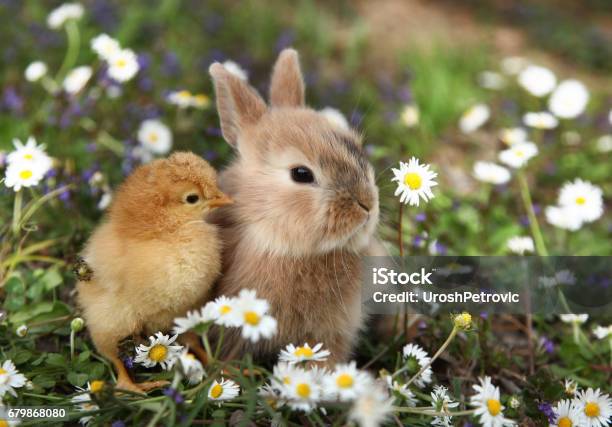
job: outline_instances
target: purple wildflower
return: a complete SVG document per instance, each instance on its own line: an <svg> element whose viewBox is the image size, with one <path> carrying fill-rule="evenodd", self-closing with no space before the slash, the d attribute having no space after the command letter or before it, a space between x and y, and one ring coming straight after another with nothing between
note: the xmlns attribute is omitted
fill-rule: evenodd
<svg viewBox="0 0 612 427"><path fill-rule="evenodd" d="M550 424L555 424L556 418L556 416L551 404L548 402L542 401L539 405L538 403L538 408L547 418Z"/></svg>

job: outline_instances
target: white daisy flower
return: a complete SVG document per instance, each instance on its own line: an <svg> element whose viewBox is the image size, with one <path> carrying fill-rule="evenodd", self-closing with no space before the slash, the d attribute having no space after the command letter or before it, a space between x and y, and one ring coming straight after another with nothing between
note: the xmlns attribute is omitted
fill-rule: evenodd
<svg viewBox="0 0 612 427"><path fill-rule="evenodd" d="M549 423L549 427L576 427L580 425L581 417L580 410L575 401L567 400L560 400L553 408L553 412L555 415L555 422L550 424Z"/></svg>
<svg viewBox="0 0 612 427"><path fill-rule="evenodd" d="M108 75L114 80L121 83L129 81L136 75L140 68L138 63L136 54L131 49L122 49L112 55L107 61L109 66L108 71Z"/></svg>
<svg viewBox="0 0 612 427"><path fill-rule="evenodd" d="M430 165L426 164L419 164L419 160L412 156L408 163L400 162L400 169L391 168L395 176L390 180L399 183L394 195L396 196L400 195L400 202L408 204L412 206L418 206L421 197L426 203L435 196L430 189L438 184L434 179L437 177L437 173L430 170Z"/></svg>
<svg viewBox="0 0 612 427"><path fill-rule="evenodd" d="M227 60L222 64L227 71L234 75L242 80L247 80L248 78L248 74L240 65L235 62L230 60Z"/></svg>
<svg viewBox="0 0 612 427"><path fill-rule="evenodd" d="M499 185L507 183L510 179L511 175L508 169L504 167L491 162L477 161L473 167L473 175L478 181Z"/></svg>
<svg viewBox="0 0 612 427"><path fill-rule="evenodd" d="M20 191L22 187L31 187L37 185L44 176L42 172L43 170L39 165L33 164L30 162L17 162L8 165L6 171L4 184L9 188L13 188L15 192Z"/></svg>
<svg viewBox="0 0 612 427"><path fill-rule="evenodd" d="M173 138L170 129L165 124L158 120L149 119L142 122L139 128L137 138L141 145L148 151L152 153L163 155L168 153L172 146L172 142Z"/></svg>
<svg viewBox="0 0 612 427"><path fill-rule="evenodd" d="M27 325L23 324L20 325L20 326L16 328L15 332L17 336L22 338L26 336L28 332L28 328Z"/></svg>
<svg viewBox="0 0 612 427"><path fill-rule="evenodd" d="M187 380L189 384L197 384L201 382L203 378L204 374L204 369L201 363L193 354L188 352L187 350L183 350L179 357L179 365L182 373Z"/></svg>
<svg viewBox="0 0 612 427"><path fill-rule="evenodd" d="M529 65L529 61L522 57L516 56L512 56L514 57L509 57L502 59L501 64L501 68L504 73L508 75L516 75L518 74Z"/></svg>
<svg viewBox="0 0 612 427"><path fill-rule="evenodd" d="M528 236L514 236L507 241L507 246L510 251L515 254L523 255L527 252L534 253L534 243L532 238Z"/></svg>
<svg viewBox="0 0 612 427"><path fill-rule="evenodd" d="M538 154L538 148L533 142L524 142L522 143L518 143L513 145L507 149L500 152L498 156L501 162L513 168L520 168L526 165L531 158Z"/></svg>
<svg viewBox="0 0 612 427"><path fill-rule="evenodd" d="M528 112L523 115L523 123L528 126L533 128L540 129L552 129L558 126L558 121L556 117L545 111L540 112Z"/></svg>
<svg viewBox="0 0 612 427"><path fill-rule="evenodd" d="M237 310L237 298L229 298L225 296L219 296L213 301L206 304L205 309L213 318L216 324L228 327L237 327L241 325L241 321L240 314Z"/></svg>
<svg viewBox="0 0 612 427"><path fill-rule="evenodd" d="M274 410L278 409L286 404L286 400L281 398L280 392L269 384L265 384L258 388L257 393L261 400L262 400L270 407Z"/></svg>
<svg viewBox="0 0 612 427"><path fill-rule="evenodd" d="M574 396L578 391L578 386L576 382L574 380L570 379L565 379L564 382L564 390L567 396Z"/></svg>
<svg viewBox="0 0 612 427"><path fill-rule="evenodd" d="M378 385L373 385L364 393L360 394L358 398L354 401L349 413L349 419L355 422L362 427L377 427L383 425L392 412L393 404L393 399L391 399L385 389Z"/></svg>
<svg viewBox="0 0 612 427"><path fill-rule="evenodd" d="M97 208L102 211L102 210L106 210L110 205L112 201L112 193L108 192L104 192L100 198L99 202L98 200Z"/></svg>
<svg viewBox="0 0 612 427"><path fill-rule="evenodd" d="M606 153L612 151L612 135L603 135L597 139L596 144L597 149L599 152Z"/></svg>
<svg viewBox="0 0 612 427"><path fill-rule="evenodd" d="M418 345L410 343L403 347L404 364L408 364L410 374L415 374L425 366L430 364L431 358L428 356L427 352ZM426 384L431 383L433 373L430 365L414 382L419 388L423 388Z"/></svg>
<svg viewBox="0 0 612 427"><path fill-rule="evenodd" d="M4 396L7 392L15 397L17 396L15 389L23 387L26 384L27 378L17 370L11 359L7 359L0 366L0 398Z"/></svg>
<svg viewBox="0 0 612 427"><path fill-rule="evenodd" d="M44 62L40 61L36 61L29 64L25 70L24 75L27 81L36 82L46 75L48 70L47 66Z"/></svg>
<svg viewBox="0 0 612 427"><path fill-rule="evenodd" d="M273 374L271 380L271 387L280 393L286 394L286 387L292 383L294 377L297 373L301 371L301 368L289 364L284 362L279 362L274 366L273 370Z"/></svg>
<svg viewBox="0 0 612 427"><path fill-rule="evenodd" d="M2 402L0 402L0 426L7 427L13 427L18 426L21 422L21 420L15 416L9 417L8 412L10 408L3 406Z"/></svg>
<svg viewBox="0 0 612 427"><path fill-rule="evenodd" d="M506 85L506 80L504 76L499 73L492 71L482 71L478 76L478 84L482 87L486 89L495 90L499 90L503 89Z"/></svg>
<svg viewBox="0 0 612 427"><path fill-rule="evenodd" d="M565 183L560 191L558 202L560 206L572 209L576 215L578 215L583 222L592 222L600 218L603 214L603 198L601 188L579 178L571 182Z"/></svg>
<svg viewBox="0 0 612 427"><path fill-rule="evenodd" d="M455 408L459 405L459 402L454 402L452 398L448 394L448 390L445 386L436 385L431 393L432 403L432 408L434 412L451 413L450 409ZM449 427L453 427L452 419L452 415L439 417L435 416L431 423L434 426Z"/></svg>
<svg viewBox="0 0 612 427"><path fill-rule="evenodd" d="M591 387L586 390L580 391L577 396L577 405L582 416L580 426L589 427L604 427L609 426L612 415L612 400L608 394L602 393L599 389L593 390Z"/></svg>
<svg viewBox="0 0 612 427"><path fill-rule="evenodd" d="M175 325L173 329L173 334L178 335L183 334L188 331L213 320L214 320L214 316L210 307L208 305L198 310L191 310L187 312L185 317L179 317L174 319Z"/></svg>
<svg viewBox="0 0 612 427"><path fill-rule="evenodd" d="M571 119L575 118L584 112L589 100L589 92L584 84L577 80L565 80L559 84L552 94L549 100L549 110L558 117L564 119Z"/></svg>
<svg viewBox="0 0 612 427"><path fill-rule="evenodd" d="M407 406L413 407L416 406L417 402L415 394L412 392L406 384L402 384L395 380L393 378L391 375L385 375L385 382L389 390L392 394L401 396L406 402Z"/></svg>
<svg viewBox="0 0 612 427"><path fill-rule="evenodd" d="M78 3L64 3L52 11L50 13L47 18L47 22L48 26L52 29L60 29L67 21L72 19L77 20L81 19L84 13L84 9L82 5Z"/></svg>
<svg viewBox="0 0 612 427"><path fill-rule="evenodd" d="M192 96L191 101L191 105L195 108L202 109L206 108L211 105L209 104L211 103L210 99L206 94L200 93Z"/></svg>
<svg viewBox="0 0 612 427"><path fill-rule="evenodd" d="M476 393L470 399L470 404L476 408L475 416L480 417L480 422L483 427L501 427L514 425L514 422L505 418L503 414L504 406L501 404L499 388L493 385L490 377L486 376L484 379L480 378L480 385L472 385Z"/></svg>
<svg viewBox="0 0 612 427"><path fill-rule="evenodd" d="M256 297L256 292L252 290L242 289L239 295L236 304L236 309L241 323L242 331L242 337L256 343L262 338L270 338L277 333L277 322L272 316L268 315L269 305L267 301Z"/></svg>
<svg viewBox="0 0 612 427"><path fill-rule="evenodd" d="M511 146L518 143L522 143L527 141L527 132L524 128L518 127L513 128L506 128L501 130L499 134L499 138L506 144Z"/></svg>
<svg viewBox="0 0 612 427"><path fill-rule="evenodd" d="M82 90L90 79L93 72L91 66L79 66L70 71L65 78L63 82L63 88L67 93L72 95L76 94Z"/></svg>
<svg viewBox="0 0 612 427"><path fill-rule="evenodd" d="M612 325L608 325L607 327L601 326L597 326L593 331L594 335L599 339L602 340L611 336L612 336Z"/></svg>
<svg viewBox="0 0 612 427"><path fill-rule="evenodd" d="M490 110L488 106L484 104L480 103L473 106L464 112L459 122L459 126L460 130L464 133L471 133L475 131L479 128L486 123L490 116Z"/></svg>
<svg viewBox="0 0 612 427"><path fill-rule="evenodd" d="M238 384L231 380L222 378L219 380L214 380L209 389L208 394L208 399L215 401L224 401L231 400L238 396L240 392L240 388Z"/></svg>
<svg viewBox="0 0 612 427"><path fill-rule="evenodd" d="M349 124L346 118L343 113L336 109L331 107L325 107L318 112L323 115L331 124L341 129L346 130L350 128Z"/></svg>
<svg viewBox="0 0 612 427"><path fill-rule="evenodd" d="M324 377L323 382L323 386L326 394L342 401L349 401L355 399L373 385L373 378L366 372L358 370L356 366L356 362L354 361L347 364L337 364L332 372Z"/></svg>
<svg viewBox="0 0 612 427"><path fill-rule="evenodd" d="M100 409L98 405L94 403L92 399L91 394L87 392L89 390L77 387L77 391L81 393L71 398L72 403L76 405L79 411L84 412L96 411ZM86 426L94 419L95 415L88 415L80 418L79 421L82 425Z"/></svg>
<svg viewBox="0 0 612 427"><path fill-rule="evenodd" d="M321 397L322 390L320 385L316 380L315 375L310 371L309 371L299 369L294 371L294 374L289 383L290 384L285 384L284 390L288 399L288 404L292 409L307 412L312 411Z"/></svg>
<svg viewBox="0 0 612 427"><path fill-rule="evenodd" d="M13 143L15 150L8 154L6 159L8 164L21 163L27 164L37 169L40 174L44 175L52 168L52 160L46 153L44 144L38 145L35 138L30 136L25 145L18 139L13 139Z"/></svg>
<svg viewBox="0 0 612 427"><path fill-rule="evenodd" d="M561 313L560 318L564 323L577 324L583 324L588 321L589 315L587 314L562 314Z"/></svg>
<svg viewBox="0 0 612 427"><path fill-rule="evenodd" d="M166 99L171 104L176 105L181 108L189 108L192 104L192 95L190 91L186 90L181 90L177 91L173 91L169 93Z"/></svg>
<svg viewBox="0 0 612 427"><path fill-rule="evenodd" d="M290 364L294 364L306 361L325 361L330 354L329 350L321 350L323 344L318 342L312 349L308 343L304 343L305 345L296 347L292 344L287 345L285 349L281 350L279 357L279 361L286 362Z"/></svg>
<svg viewBox="0 0 612 427"><path fill-rule="evenodd" d="M177 335L171 336L162 334L161 332L157 332L154 336L149 337L150 344L147 346L141 343L136 349L136 356L134 359L134 363L139 363L148 368L155 367L158 363L164 370L168 370L173 366L183 349L183 347L179 345L172 345L177 338Z"/></svg>
<svg viewBox="0 0 612 427"><path fill-rule="evenodd" d="M419 123L420 117L420 113L417 105L411 104L408 105L404 106L400 114L400 120L406 127L411 128L417 126Z"/></svg>
<svg viewBox="0 0 612 427"><path fill-rule="evenodd" d="M530 65L521 71L518 77L518 82L523 88L536 97L542 97L550 93L555 88L557 81L555 74L547 68L534 65Z"/></svg>
<svg viewBox="0 0 612 427"><path fill-rule="evenodd" d="M91 40L91 48L101 59L108 61L122 50L119 42L115 39L104 33L102 33L95 37Z"/></svg>
<svg viewBox="0 0 612 427"><path fill-rule="evenodd" d="M550 206L545 209L545 216L548 223L559 228L571 231L575 231L581 228L583 224L581 217L577 215L573 208Z"/></svg>

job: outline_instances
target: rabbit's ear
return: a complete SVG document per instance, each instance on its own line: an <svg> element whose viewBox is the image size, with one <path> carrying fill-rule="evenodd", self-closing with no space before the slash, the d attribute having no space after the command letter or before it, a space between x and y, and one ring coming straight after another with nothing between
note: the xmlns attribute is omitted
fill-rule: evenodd
<svg viewBox="0 0 612 427"><path fill-rule="evenodd" d="M294 107L303 106L305 101L304 90L304 83L299 63L298 52L293 49L285 49L280 53L273 70L270 88L270 104L277 107L283 106Z"/></svg>
<svg viewBox="0 0 612 427"><path fill-rule="evenodd" d="M221 129L225 140L231 145L236 147L238 138L242 128L249 125L255 124L265 112L267 108L266 104L256 90L243 80L226 70L224 66L219 63L214 63L209 67L209 72L212 76L215 88L217 108L220 119Z"/></svg>

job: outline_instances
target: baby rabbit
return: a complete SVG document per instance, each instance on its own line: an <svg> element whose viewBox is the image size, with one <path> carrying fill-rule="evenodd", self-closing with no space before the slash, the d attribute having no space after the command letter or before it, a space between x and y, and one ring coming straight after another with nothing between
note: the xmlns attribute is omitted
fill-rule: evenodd
<svg viewBox="0 0 612 427"><path fill-rule="evenodd" d="M214 221L220 224L224 243L223 274L215 288L215 295L236 295L243 288L253 289L271 304L271 314L278 320L278 333L274 338L251 344L234 334L224 340L225 357L249 352L260 357L274 355L284 345L322 342L331 352L330 364L347 359L363 321L361 309L361 256L368 252L379 217L378 194L373 169L361 147L360 137L354 131L339 127L304 104L304 86L296 50L286 49L280 54L273 71L270 89L270 107L265 103L255 89L217 63L212 64L209 71L213 78L222 132L225 140L235 149L236 157L231 165L220 174L220 187L236 202L213 213Z"/></svg>
<svg viewBox="0 0 612 427"><path fill-rule="evenodd" d="M166 159L156 160L135 170L119 188L106 219L95 231L84 249L83 258L93 272L92 280L78 282L78 299L95 345L99 352L113 363L118 373L117 388L140 392L158 386L159 382L134 384L118 356L118 342L125 337L143 332L148 335L171 328L174 318L197 306L198 300L206 297L219 274L221 266L221 247L216 226L205 222L204 218L212 209L230 203L230 199L217 188L215 171L208 163L193 153L179 152Z"/></svg>

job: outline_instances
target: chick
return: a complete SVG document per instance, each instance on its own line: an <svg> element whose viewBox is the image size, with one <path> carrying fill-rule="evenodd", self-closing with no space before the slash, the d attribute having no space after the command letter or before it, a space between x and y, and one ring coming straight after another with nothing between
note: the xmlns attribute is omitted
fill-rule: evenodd
<svg viewBox="0 0 612 427"><path fill-rule="evenodd" d="M156 160L135 170L119 188L105 220L95 231L83 251L83 258L94 274L77 284L78 300L97 350L112 362L118 374L117 388L140 392L162 385L158 382L134 384L118 355L118 344L123 338L143 333L150 335L157 331L169 330L174 318L197 306L197 302L204 300L220 272L221 262L221 246L216 226L205 222L205 217L212 209L231 203L230 199L217 188L215 170L204 160L192 153L179 152L166 159Z"/></svg>

